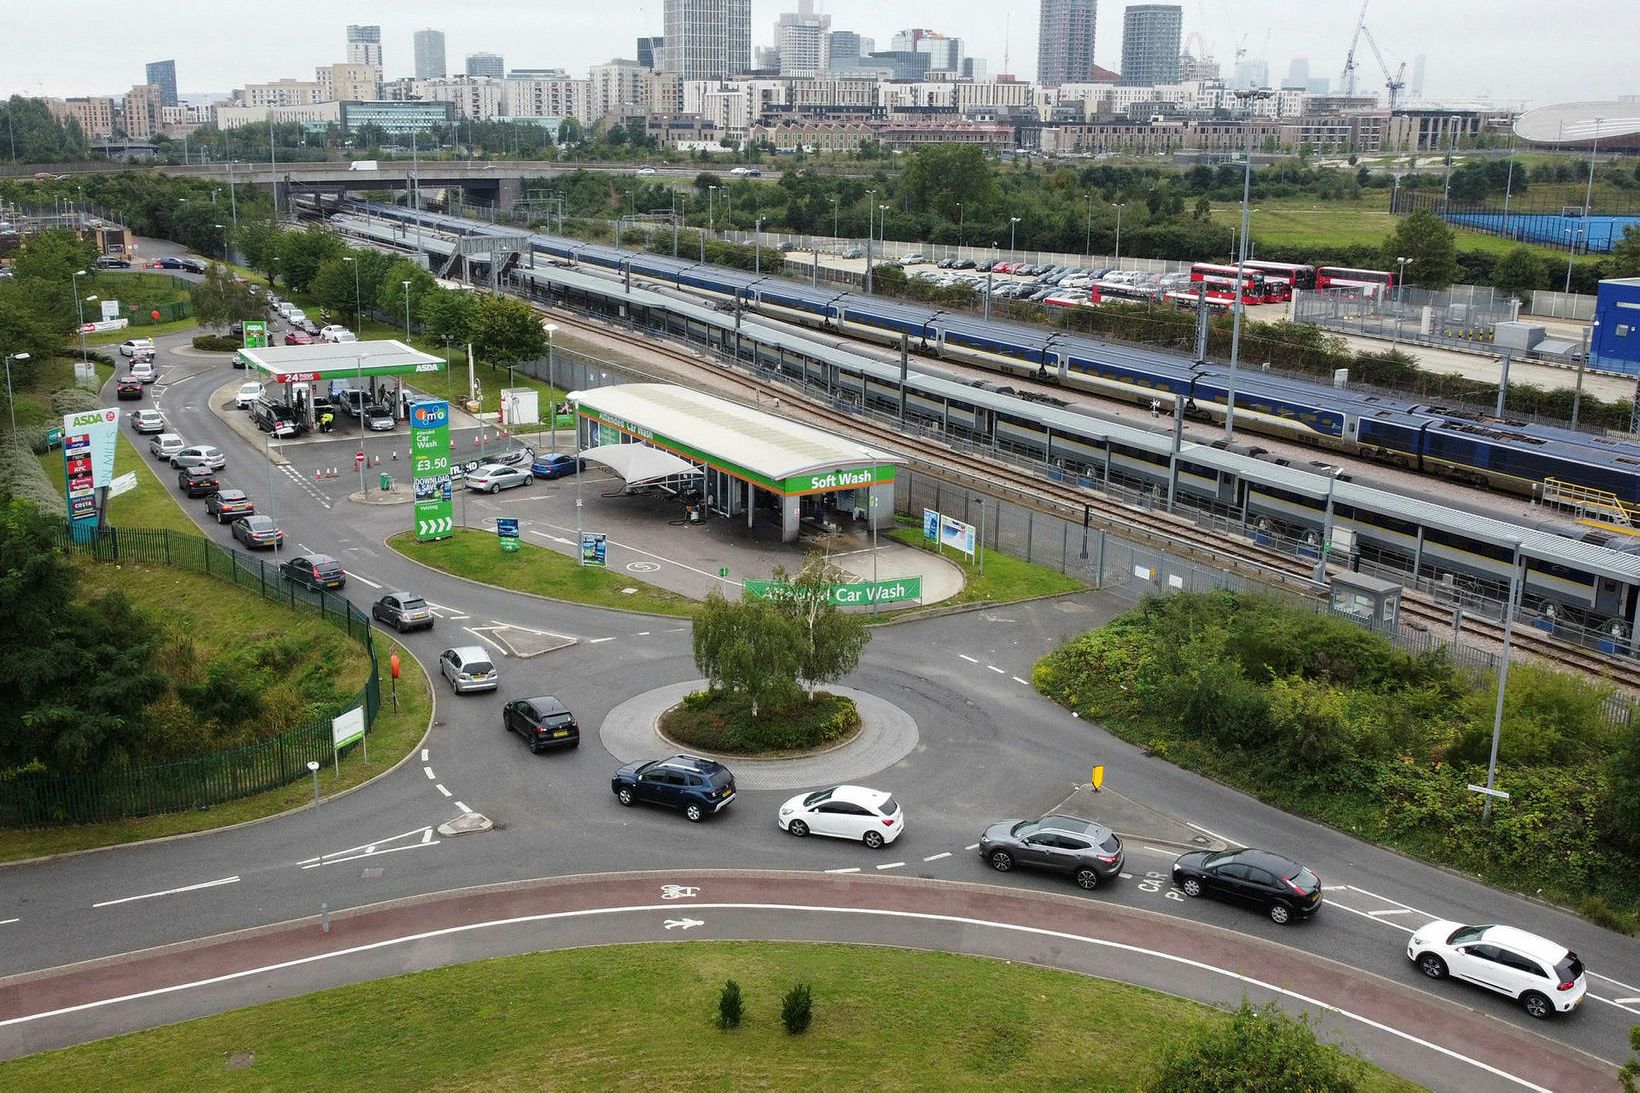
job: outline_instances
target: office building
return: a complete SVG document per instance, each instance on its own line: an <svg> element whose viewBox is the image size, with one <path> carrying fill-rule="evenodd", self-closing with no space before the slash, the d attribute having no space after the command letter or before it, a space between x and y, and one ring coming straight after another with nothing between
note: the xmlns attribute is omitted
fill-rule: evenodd
<svg viewBox="0 0 1640 1093"><path fill-rule="evenodd" d="M1290 60L1287 77L1282 84L1283 88L1307 89L1310 81L1308 58L1296 57Z"/></svg>
<svg viewBox="0 0 1640 1093"><path fill-rule="evenodd" d="M1122 83L1129 86L1164 86L1178 83L1180 50L1182 37L1182 8L1178 5L1140 4L1127 7L1124 12L1121 69Z"/></svg>
<svg viewBox="0 0 1640 1093"><path fill-rule="evenodd" d="M340 102L338 124L343 131L351 133L364 125L372 125L393 136L399 136L426 131L451 124L456 119L455 106L451 101L432 100L424 101L376 101Z"/></svg>
<svg viewBox="0 0 1640 1093"><path fill-rule="evenodd" d="M656 69L657 59L657 54L663 49L665 42L664 36L637 37L636 44L637 48L636 57L639 64L651 70Z"/></svg>
<svg viewBox="0 0 1640 1093"><path fill-rule="evenodd" d="M481 76L499 80L505 77L505 67L503 57L498 54L482 52L467 55L465 62L465 75L472 77Z"/></svg>
<svg viewBox="0 0 1640 1093"><path fill-rule="evenodd" d="M660 70L679 73L685 80L722 79L747 71L752 63L750 19L750 0L664 0L664 44L659 61Z"/></svg>
<svg viewBox="0 0 1640 1093"><path fill-rule="evenodd" d="M1041 0L1040 10L1037 84L1044 87L1056 87L1062 84L1092 82L1094 78L1094 53L1097 7L1097 0Z"/></svg>
<svg viewBox="0 0 1640 1093"><path fill-rule="evenodd" d="M857 62L875 49L875 43L873 39L854 32L842 31L832 31L827 36L827 55L829 64L832 69L857 67Z"/></svg>
<svg viewBox="0 0 1640 1093"><path fill-rule="evenodd" d="M369 26L349 25L346 29L346 59L348 63L370 65L380 70L383 64L380 26Z"/></svg>
<svg viewBox="0 0 1640 1093"><path fill-rule="evenodd" d="M447 75L446 50L445 36L442 31L433 29L422 29L414 32L413 39L414 61L414 74L417 79L442 78Z"/></svg>
<svg viewBox="0 0 1640 1093"><path fill-rule="evenodd" d="M797 77L812 77L829 70L830 15L815 15L813 0L799 0L798 12L780 14L775 27L775 46L779 54L779 71L782 76Z"/></svg>
<svg viewBox="0 0 1640 1093"><path fill-rule="evenodd" d="M924 32L915 42L914 51L928 54L930 58L929 72L938 72L961 73L965 52L962 38L951 38L936 32Z"/></svg>
<svg viewBox="0 0 1640 1093"><path fill-rule="evenodd" d="M164 60L146 64L146 76L145 83L160 88L161 106L172 107L179 105L174 60Z"/></svg>
<svg viewBox="0 0 1640 1093"><path fill-rule="evenodd" d="M246 85L243 92L243 103L246 107L255 108L308 105L332 100L319 81L302 81L289 78L284 78L276 81Z"/></svg>

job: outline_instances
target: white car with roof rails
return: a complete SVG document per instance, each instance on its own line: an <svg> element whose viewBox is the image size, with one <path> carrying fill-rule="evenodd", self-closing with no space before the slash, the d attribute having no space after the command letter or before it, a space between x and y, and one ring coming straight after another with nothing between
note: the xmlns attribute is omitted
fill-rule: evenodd
<svg viewBox="0 0 1640 1093"><path fill-rule="evenodd" d="M1561 944L1507 925L1469 925L1447 920L1435 920L1417 929L1408 942L1407 957L1429 979L1457 978L1518 1000L1528 1015L1539 1020L1577 1010L1585 999L1587 987L1583 964L1576 954Z"/></svg>

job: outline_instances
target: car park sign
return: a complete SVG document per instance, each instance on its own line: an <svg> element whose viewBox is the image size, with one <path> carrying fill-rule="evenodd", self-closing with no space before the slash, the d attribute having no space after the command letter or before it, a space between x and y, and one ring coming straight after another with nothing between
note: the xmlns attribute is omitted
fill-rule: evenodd
<svg viewBox="0 0 1640 1093"><path fill-rule="evenodd" d="M99 507L99 490L105 491L114 479L114 463L119 416L119 410L111 408L65 415L63 425L63 445L68 517L75 539L92 534L98 525Z"/></svg>
<svg viewBox="0 0 1640 1093"><path fill-rule="evenodd" d="M450 537L454 528L450 468L449 403L444 400L420 400L410 406L412 477L417 541L426 541Z"/></svg>

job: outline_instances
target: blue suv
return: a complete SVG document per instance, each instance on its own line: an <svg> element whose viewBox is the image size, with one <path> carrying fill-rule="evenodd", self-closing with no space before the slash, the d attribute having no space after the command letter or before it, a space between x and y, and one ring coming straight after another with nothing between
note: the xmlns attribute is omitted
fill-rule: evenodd
<svg viewBox="0 0 1640 1093"><path fill-rule="evenodd" d="M621 805L630 806L640 801L680 809L689 821L698 822L724 808L735 798L735 785L733 775L726 766L713 760L689 755L678 755L666 759L631 763L619 768L612 777L612 789Z"/></svg>

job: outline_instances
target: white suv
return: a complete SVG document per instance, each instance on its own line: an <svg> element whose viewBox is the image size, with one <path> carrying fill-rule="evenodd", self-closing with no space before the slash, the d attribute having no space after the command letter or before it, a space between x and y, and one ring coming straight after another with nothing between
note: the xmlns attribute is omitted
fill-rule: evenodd
<svg viewBox="0 0 1640 1093"><path fill-rule="evenodd" d="M1408 942L1407 955L1429 979L1442 979L1449 975L1517 999L1531 1017L1544 1020L1555 1013L1569 1013L1580 1006L1587 992L1583 966L1577 955L1562 945L1512 927L1497 925L1468 925L1439 919L1419 928Z"/></svg>
<svg viewBox="0 0 1640 1093"><path fill-rule="evenodd" d="M319 340L330 343L352 343L358 340L356 335L344 326L333 324L322 328L319 333Z"/></svg>
<svg viewBox="0 0 1640 1093"><path fill-rule="evenodd" d="M133 358L139 350L153 351L155 347L152 339L148 338L127 339L118 346L119 354L128 358Z"/></svg>

